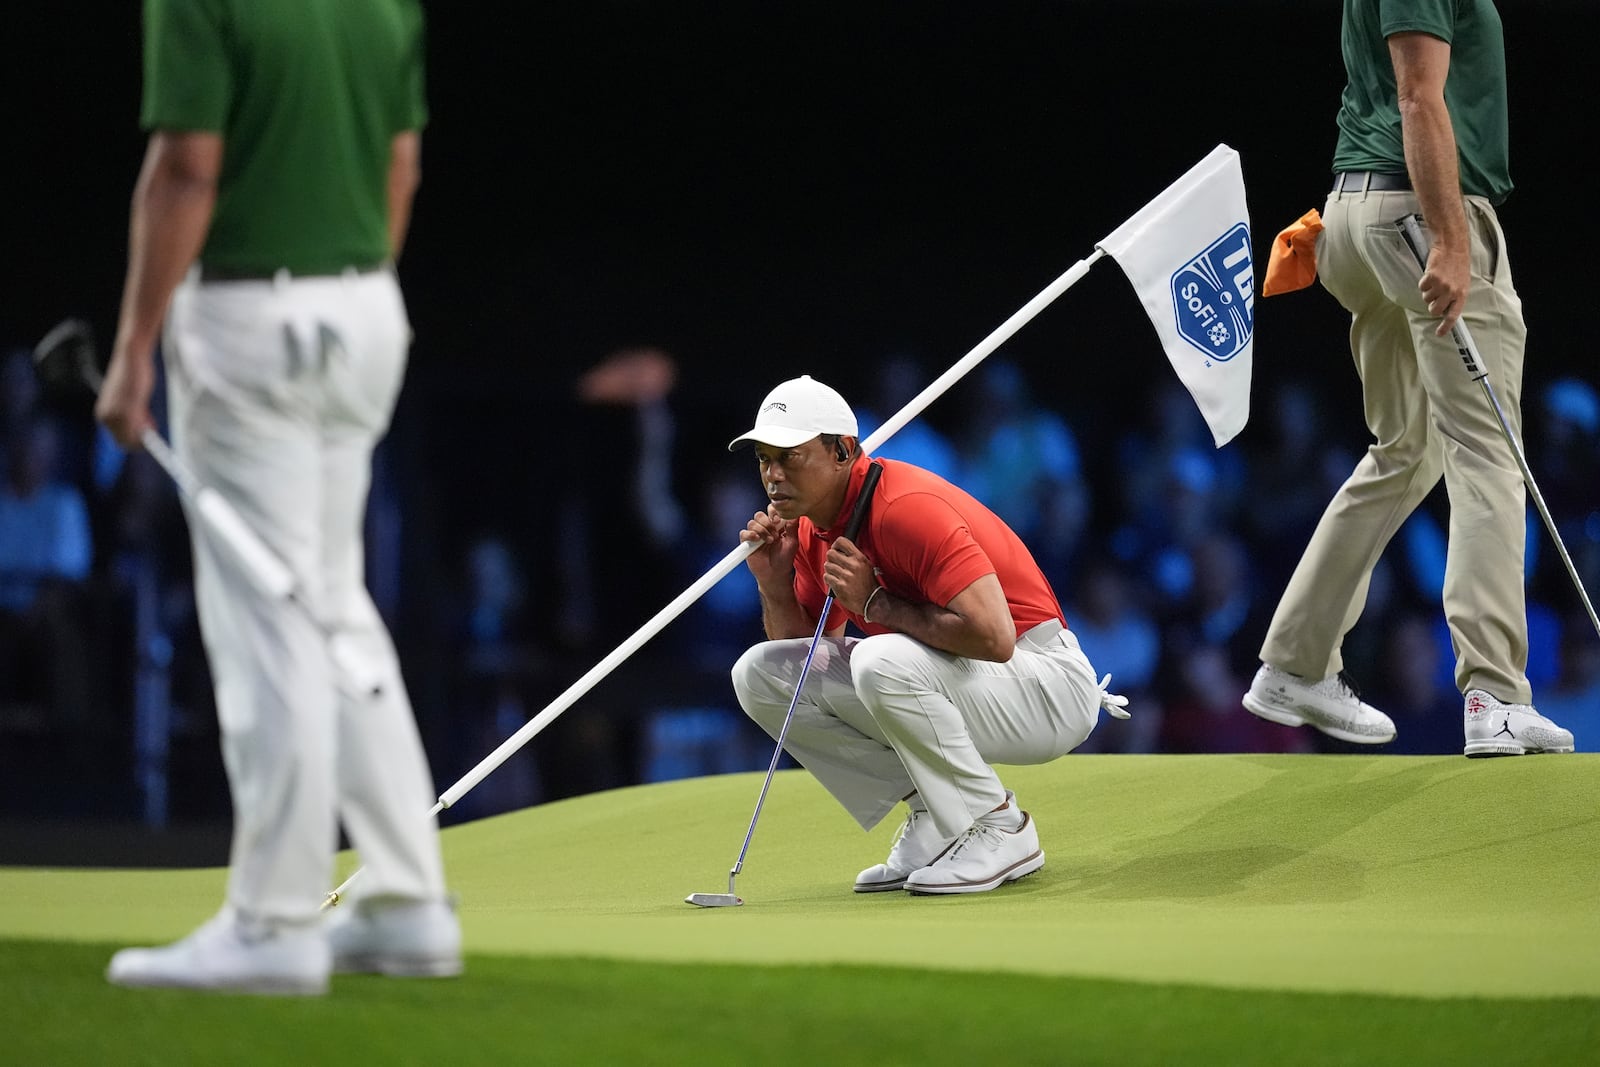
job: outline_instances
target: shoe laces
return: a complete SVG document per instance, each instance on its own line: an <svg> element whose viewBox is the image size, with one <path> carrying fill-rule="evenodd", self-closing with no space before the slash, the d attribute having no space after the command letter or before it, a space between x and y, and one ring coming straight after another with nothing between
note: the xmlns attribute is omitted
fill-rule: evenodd
<svg viewBox="0 0 1600 1067"><path fill-rule="evenodd" d="M1359 687L1353 677L1346 670L1341 670L1335 675L1319 681L1304 679L1291 675L1314 692L1318 692L1341 702L1346 702L1358 709L1362 701Z"/></svg>
<svg viewBox="0 0 1600 1067"><path fill-rule="evenodd" d="M891 841L891 851L912 832L915 823L918 817L927 814L927 811L909 810L906 818L896 832Z"/></svg>
<svg viewBox="0 0 1600 1067"><path fill-rule="evenodd" d="M1130 719L1131 715L1126 709L1129 703L1128 697L1118 694L1114 694L1109 691L1109 684L1112 676L1109 672L1100 679L1097 686L1099 698L1099 706L1113 717L1124 720Z"/></svg>
<svg viewBox="0 0 1600 1067"><path fill-rule="evenodd" d="M1004 843L1003 832L1001 828L990 823L980 820L963 833L947 855L954 861L969 845L980 841L992 851L998 850Z"/></svg>

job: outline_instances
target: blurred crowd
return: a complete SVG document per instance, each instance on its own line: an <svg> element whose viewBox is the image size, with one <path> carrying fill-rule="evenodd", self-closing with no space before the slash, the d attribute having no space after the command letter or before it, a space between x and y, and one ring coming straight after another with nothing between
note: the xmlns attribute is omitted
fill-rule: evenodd
<svg viewBox="0 0 1600 1067"><path fill-rule="evenodd" d="M1268 725L1241 708L1270 613L1325 504L1364 448L1357 409L1325 405L1315 379L1257 385L1249 431L1221 451L1176 377L1153 372L1130 420L1097 419L1009 360L992 356L959 386L960 394L904 427L875 453L920 464L969 489L1019 532L1049 576L1090 659L1132 703L1130 721L1102 720L1084 751L1131 753L1307 752L1352 749L1322 735ZM579 377L564 398L558 475L538 514L546 535L535 543L485 521L437 538L449 551L428 583L416 582L400 464L387 443L378 452L368 524L369 585L395 632L440 790L460 778L737 546L737 531L765 503L753 463L711 461L698 453L726 427L692 426L697 408L671 353L648 347L615 351ZM125 455L92 425L87 400L41 394L27 350L13 349L0 366L0 778L5 808L141 817L148 823L226 815L209 681L190 591L187 530L173 485L145 454ZM726 673L741 651L761 638L759 600L742 565L575 701L574 707L446 813L448 822L625 784L766 767L772 744L737 711ZM1369 700L1395 719L1400 734L1380 752L1459 754L1462 709L1440 605L1447 515L1440 489L1403 527L1375 573L1365 613L1344 647L1347 667ZM1579 751L1600 751L1600 643L1530 499L1526 566L1531 653L1528 671L1540 710L1574 731ZM1590 382L1563 378L1530 385L1524 404L1528 459L1588 591L1600 590L1600 396ZM885 357L864 395L852 395L865 438L944 369L908 356ZM428 589L421 625L403 607L406 583ZM39 769L66 759L79 771L68 787Z"/></svg>

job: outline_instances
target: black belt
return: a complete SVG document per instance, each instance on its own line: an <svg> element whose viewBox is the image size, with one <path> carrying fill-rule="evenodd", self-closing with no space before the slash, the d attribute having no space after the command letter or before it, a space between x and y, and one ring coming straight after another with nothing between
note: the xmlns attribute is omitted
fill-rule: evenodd
<svg viewBox="0 0 1600 1067"><path fill-rule="evenodd" d="M1335 175L1331 193L1371 191L1379 192L1392 191L1408 191L1412 188L1409 176L1404 173L1364 172L1342 172Z"/></svg>
<svg viewBox="0 0 1600 1067"><path fill-rule="evenodd" d="M272 281L282 273L292 280L322 277L323 278L340 277L349 270L361 275L375 273L388 267L388 261L380 261L375 263L353 264L342 270L301 274L285 270L263 270L256 268L243 268L213 265L201 263L198 275L200 283L250 281Z"/></svg>

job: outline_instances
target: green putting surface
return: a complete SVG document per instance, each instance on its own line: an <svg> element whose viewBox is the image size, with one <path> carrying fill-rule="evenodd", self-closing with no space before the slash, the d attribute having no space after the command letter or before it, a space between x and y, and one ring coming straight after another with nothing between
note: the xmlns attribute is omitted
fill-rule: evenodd
<svg viewBox="0 0 1600 1067"><path fill-rule="evenodd" d="M1420 997L1600 998L1600 755L1477 760L1385 756L1070 757L1044 767L1004 768L1003 778L1038 822L1048 864L1038 874L989 894L949 899L849 892L856 870L883 859L896 819L864 835L803 771L778 774L737 885L744 907L703 910L683 903L689 892L724 893L763 776L748 774L639 787L550 804L449 829L443 833L449 879L459 898L468 947L476 953L688 963L842 964L1049 975L1224 988ZM224 883L222 871L68 871L0 868L0 938L149 944L181 935L216 910Z"/></svg>

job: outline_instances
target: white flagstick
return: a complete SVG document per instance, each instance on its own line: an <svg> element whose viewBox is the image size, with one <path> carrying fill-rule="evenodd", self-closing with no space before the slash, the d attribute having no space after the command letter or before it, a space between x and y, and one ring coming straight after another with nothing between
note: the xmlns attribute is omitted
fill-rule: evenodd
<svg viewBox="0 0 1600 1067"><path fill-rule="evenodd" d="M449 807L570 707L573 703L705 593L756 549L754 543L742 543L533 718L519 729L441 796L429 813L430 818ZM883 443L1083 276L1105 252L1097 248L1092 254L1076 263L992 332L987 337L862 442L867 453ZM325 898L322 908L334 907L362 873L360 868Z"/></svg>
<svg viewBox="0 0 1600 1067"><path fill-rule="evenodd" d="M902 428L1047 306L1083 277L1094 263L1107 253L1097 247L1092 254L1076 263L1009 318L960 360L910 401L862 442L863 450L870 453Z"/></svg>

